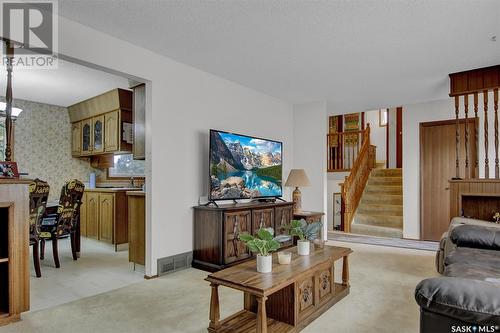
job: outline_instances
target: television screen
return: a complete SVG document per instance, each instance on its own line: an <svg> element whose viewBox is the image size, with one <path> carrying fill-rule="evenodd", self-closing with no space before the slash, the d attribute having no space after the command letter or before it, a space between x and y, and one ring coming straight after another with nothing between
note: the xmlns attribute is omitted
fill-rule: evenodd
<svg viewBox="0 0 500 333"><path fill-rule="evenodd" d="M282 143L280 142L241 135L220 131L210 130L210 200L240 199L266 197L282 197Z"/></svg>

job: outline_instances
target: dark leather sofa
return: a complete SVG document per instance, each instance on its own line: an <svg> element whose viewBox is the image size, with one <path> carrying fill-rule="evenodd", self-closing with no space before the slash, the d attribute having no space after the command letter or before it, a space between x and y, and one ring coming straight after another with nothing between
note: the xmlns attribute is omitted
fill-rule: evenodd
<svg viewBox="0 0 500 333"><path fill-rule="evenodd" d="M462 225L454 228L449 236L451 240L457 246L444 259L444 270L442 276L423 280L417 286L415 292L415 298L420 308L420 333L481 332L500 332L500 228L474 225Z"/></svg>

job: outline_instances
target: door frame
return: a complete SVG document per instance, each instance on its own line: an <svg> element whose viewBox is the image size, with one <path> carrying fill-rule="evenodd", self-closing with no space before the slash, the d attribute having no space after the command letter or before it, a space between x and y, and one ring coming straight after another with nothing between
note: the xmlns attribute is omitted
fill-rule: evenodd
<svg viewBox="0 0 500 333"><path fill-rule="evenodd" d="M419 222L420 226L419 228L420 234L419 239L423 240L423 210L423 204L422 206L423 198L423 158L422 160L423 152L423 131L425 127L430 127L446 125L456 125L456 119L448 119L446 120L433 121L427 122L423 122L419 123L419 215ZM479 127L479 118L477 117L467 118L467 123L473 123L477 134L478 133ZM459 124L465 124L465 118L459 118ZM479 157L479 147L476 147L476 153L478 159ZM475 175L476 177L479 175Z"/></svg>
<svg viewBox="0 0 500 333"><path fill-rule="evenodd" d="M396 112L396 168L402 168L403 166L403 148L402 150L403 144L403 123L403 118L402 120L403 114L403 107L397 107Z"/></svg>

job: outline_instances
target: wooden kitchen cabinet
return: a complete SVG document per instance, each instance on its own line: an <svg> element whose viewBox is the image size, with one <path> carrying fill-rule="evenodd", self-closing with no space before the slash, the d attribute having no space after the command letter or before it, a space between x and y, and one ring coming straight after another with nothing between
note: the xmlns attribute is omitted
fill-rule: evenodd
<svg viewBox="0 0 500 333"><path fill-rule="evenodd" d="M72 146L72 156L79 156L81 155L82 141L82 135L81 122L80 122L72 124L71 134L72 140L71 148Z"/></svg>
<svg viewBox="0 0 500 333"><path fill-rule="evenodd" d="M86 208L85 219L84 223L86 226L86 237L96 239L98 239L98 232L99 210L99 193L93 192L85 192L86 198ZM83 219L81 215L81 220ZM82 212L79 213L82 214Z"/></svg>
<svg viewBox="0 0 500 333"><path fill-rule="evenodd" d="M104 115L105 127L105 146L104 148L106 152L119 151L120 123L119 115L118 111L114 111L108 113Z"/></svg>
<svg viewBox="0 0 500 333"><path fill-rule="evenodd" d="M104 115L95 117L92 118L93 130L93 154L100 153L104 152L104 119L105 119Z"/></svg>
<svg viewBox="0 0 500 333"><path fill-rule="evenodd" d="M114 194L110 193L100 193L99 196L99 240L110 243L114 242L113 241L113 237L114 211L115 207L114 202Z"/></svg>
<svg viewBox="0 0 500 333"><path fill-rule="evenodd" d="M92 119L86 119L81 122L81 155L83 156L87 156L92 154L93 145L92 124Z"/></svg>
<svg viewBox="0 0 500 333"><path fill-rule="evenodd" d="M121 188L117 189L110 188L102 189L97 188L95 189L86 189L82 199L82 204L80 208L80 230L82 236L95 239L103 242L115 245L116 250L120 249L119 245L128 243L128 207L127 198L125 192L130 189Z"/></svg>

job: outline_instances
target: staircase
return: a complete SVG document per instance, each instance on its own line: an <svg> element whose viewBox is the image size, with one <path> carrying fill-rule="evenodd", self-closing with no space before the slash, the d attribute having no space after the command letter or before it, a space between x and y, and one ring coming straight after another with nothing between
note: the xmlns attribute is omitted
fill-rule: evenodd
<svg viewBox="0 0 500 333"><path fill-rule="evenodd" d="M363 234L365 235L398 238L402 238L403 222L402 169L377 169L372 170L362 196L351 226L351 232L357 234Z"/></svg>

